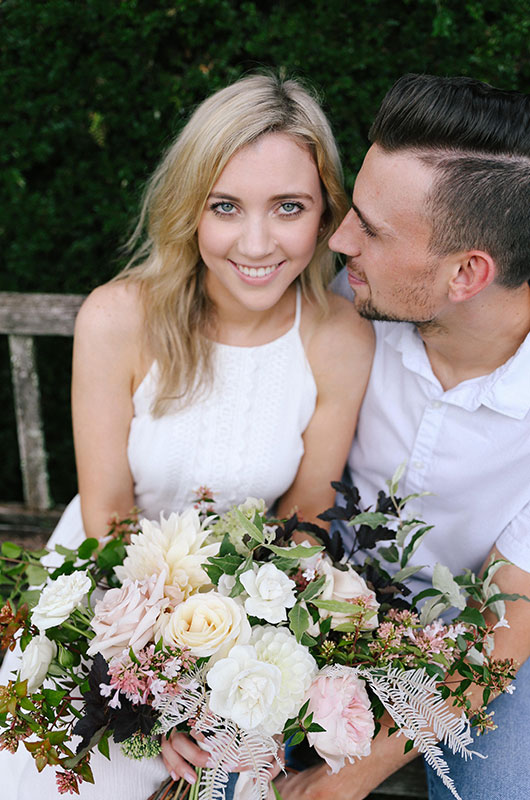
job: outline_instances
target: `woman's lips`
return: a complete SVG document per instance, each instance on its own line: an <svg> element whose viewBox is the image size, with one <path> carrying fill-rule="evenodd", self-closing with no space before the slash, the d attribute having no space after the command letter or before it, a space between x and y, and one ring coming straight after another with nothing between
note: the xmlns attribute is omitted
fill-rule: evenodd
<svg viewBox="0 0 530 800"><path fill-rule="evenodd" d="M239 263L229 259L229 262L240 278L248 283L255 284L261 284L266 283L274 277L286 262L283 260L277 263L265 265L248 265Z"/></svg>

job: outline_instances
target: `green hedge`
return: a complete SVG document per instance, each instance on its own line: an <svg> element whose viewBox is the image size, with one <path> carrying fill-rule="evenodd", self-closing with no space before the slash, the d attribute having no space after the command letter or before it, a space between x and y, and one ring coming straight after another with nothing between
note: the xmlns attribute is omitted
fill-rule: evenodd
<svg viewBox="0 0 530 800"><path fill-rule="evenodd" d="M119 265L118 249L136 212L144 181L167 145L195 105L212 92L255 67L273 67L308 79L320 89L340 144L349 187L364 153L369 122L383 94L400 74L410 71L469 75L509 88L530 89L530 0L515 0L508 5L500 0L290 0L283 2L236 2L232 0L182 0L175 2L130 0L5 0L0 1L0 157L2 164L0 215L0 290L86 292L115 273ZM68 347L56 358L57 342L40 345L41 370L54 495L57 501L65 501L74 491L66 395ZM2 374L0 402L7 410L0 429L0 446L5 454L0 469L1 499L20 496L10 404L5 343L1 343Z"/></svg>

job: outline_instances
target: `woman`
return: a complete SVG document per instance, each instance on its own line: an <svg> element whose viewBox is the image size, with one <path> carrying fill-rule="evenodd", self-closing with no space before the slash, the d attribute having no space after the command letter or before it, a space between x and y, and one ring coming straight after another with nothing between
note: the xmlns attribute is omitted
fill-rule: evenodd
<svg viewBox="0 0 530 800"><path fill-rule="evenodd" d="M333 268L326 242L345 212L338 153L327 121L316 101L296 81L281 81L267 75L244 78L209 98L197 109L151 179L139 223L131 242L131 264L113 281L96 289L83 304L76 325L73 372L73 421L80 496L68 508L49 544L73 545L87 536L104 536L110 515L126 516L135 504L148 519L190 505L200 485L210 487L220 511L250 495L263 497L269 507L279 498L278 515L285 515L296 507L306 520L313 518L334 499L329 483L341 475L369 371L373 346L371 329L342 298L328 296L325 290ZM82 784L81 797L145 799L169 772L187 777L190 768L177 751L183 743L165 744L164 758L139 763L125 760L115 747L111 765L97 754L92 760L97 786ZM56 797L52 777L28 771L14 796L25 799L39 790L42 797Z"/></svg>

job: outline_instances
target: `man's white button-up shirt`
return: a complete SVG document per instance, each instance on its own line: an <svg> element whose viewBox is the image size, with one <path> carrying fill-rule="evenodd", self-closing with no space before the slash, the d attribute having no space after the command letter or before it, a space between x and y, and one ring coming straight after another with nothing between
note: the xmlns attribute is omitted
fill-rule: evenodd
<svg viewBox="0 0 530 800"><path fill-rule="evenodd" d="M375 322L376 348L373 367L349 460L353 483L358 487L364 505L372 504L399 464L406 461L406 470L400 484L400 496L424 492L433 493L410 502L407 510L434 527L426 536L414 556L414 563L426 565L426 578L436 562L446 564L455 575L466 567L477 571L494 543L505 557L530 573L530 335L523 343L513 357L491 374L467 380L445 392L433 373L423 342L414 326L407 323ZM348 288L341 274L333 288L348 298Z"/></svg>

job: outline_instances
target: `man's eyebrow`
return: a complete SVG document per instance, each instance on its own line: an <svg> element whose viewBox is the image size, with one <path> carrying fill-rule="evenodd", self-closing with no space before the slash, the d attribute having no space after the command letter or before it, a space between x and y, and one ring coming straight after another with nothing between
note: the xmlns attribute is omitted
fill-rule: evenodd
<svg viewBox="0 0 530 800"><path fill-rule="evenodd" d="M370 231L378 232L379 228L365 217L353 201L352 202L352 208L355 213L364 226L366 226Z"/></svg>

